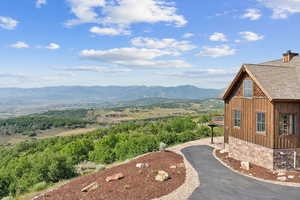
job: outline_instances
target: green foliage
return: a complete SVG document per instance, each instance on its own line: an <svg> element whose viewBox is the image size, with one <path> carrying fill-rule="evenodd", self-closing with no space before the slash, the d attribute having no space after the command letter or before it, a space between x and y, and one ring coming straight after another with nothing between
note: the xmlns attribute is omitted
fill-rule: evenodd
<svg viewBox="0 0 300 200"><path fill-rule="evenodd" d="M118 141L118 137L114 135L110 135L103 138L97 142L95 144L95 150L91 152L90 152L89 156L90 160L102 163L106 163L106 164L114 162L116 160L115 153L113 150L116 145Z"/></svg>
<svg viewBox="0 0 300 200"><path fill-rule="evenodd" d="M45 189L49 186L49 183L48 183L44 181L39 183L38 183L33 186L32 189L34 191L41 191Z"/></svg>
<svg viewBox="0 0 300 200"><path fill-rule="evenodd" d="M176 118L145 122L133 122L125 123L106 128L101 129L82 135L69 136L22 142L13 147L9 148L0 147L0 198L11 195L14 196L29 191L42 189L48 185L59 181L77 176L75 168L79 163L92 161L105 164L123 160L137 156L142 154L159 150L159 144L162 142L168 145L172 145L197 139L209 136L209 131L208 127L199 127L193 118L176 117ZM216 130L216 134L219 134L221 130Z"/></svg>
<svg viewBox="0 0 300 200"><path fill-rule="evenodd" d="M0 135L12 135L16 134L23 133L30 136L34 136L36 130L46 130L51 128L55 128L62 127L74 129L75 128L84 128L90 122L77 119L54 118L42 117L18 117L20 118L16 118L0 120Z"/></svg>
<svg viewBox="0 0 300 200"><path fill-rule="evenodd" d="M84 119L86 118L89 111L88 109L74 109L70 110L66 110L48 111L41 114L35 114L31 116L40 117L57 118L63 119L62 118L80 119Z"/></svg>
<svg viewBox="0 0 300 200"><path fill-rule="evenodd" d="M211 119L212 118L208 115L201 115L199 121L199 123L203 124L208 123Z"/></svg>

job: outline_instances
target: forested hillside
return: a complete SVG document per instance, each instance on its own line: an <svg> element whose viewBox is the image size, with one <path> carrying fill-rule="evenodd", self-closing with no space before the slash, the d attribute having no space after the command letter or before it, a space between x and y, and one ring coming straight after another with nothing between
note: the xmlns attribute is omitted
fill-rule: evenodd
<svg viewBox="0 0 300 200"><path fill-rule="evenodd" d="M71 129L78 128L82 128L89 124L90 122L78 119L66 118L59 118L39 117L21 117L17 118L1 120L0 121L0 136L3 135L12 135L21 133L25 135L35 135L35 131L41 130L45 130L53 128L62 127Z"/></svg>

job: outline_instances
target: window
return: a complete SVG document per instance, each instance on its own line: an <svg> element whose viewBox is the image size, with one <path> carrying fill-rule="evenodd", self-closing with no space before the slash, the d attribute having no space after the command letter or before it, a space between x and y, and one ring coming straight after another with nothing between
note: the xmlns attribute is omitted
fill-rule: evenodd
<svg viewBox="0 0 300 200"><path fill-rule="evenodd" d="M296 130L295 123L295 115L293 114L280 114L280 126L279 135L294 135L296 131L295 128Z"/></svg>
<svg viewBox="0 0 300 200"><path fill-rule="evenodd" d="M259 132L264 132L266 131L265 120L265 113L263 112L257 112L256 115L256 131Z"/></svg>
<svg viewBox="0 0 300 200"><path fill-rule="evenodd" d="M241 123L241 112L238 110L234 110L234 126L236 127L240 127Z"/></svg>
<svg viewBox="0 0 300 200"><path fill-rule="evenodd" d="M244 97L252 97L253 95L253 84L252 80L244 80Z"/></svg>

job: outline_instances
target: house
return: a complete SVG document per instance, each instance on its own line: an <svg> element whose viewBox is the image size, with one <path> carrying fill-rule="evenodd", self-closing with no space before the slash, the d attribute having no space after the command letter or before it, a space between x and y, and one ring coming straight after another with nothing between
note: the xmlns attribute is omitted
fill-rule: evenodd
<svg viewBox="0 0 300 200"><path fill-rule="evenodd" d="M224 94L223 99L225 103L224 135L225 145L229 152L229 156L241 161L247 161L252 163L269 169L276 170L282 169L289 170L300 168L300 58L299 54L289 51L284 54L282 59L272 61L259 64L244 64Z"/></svg>

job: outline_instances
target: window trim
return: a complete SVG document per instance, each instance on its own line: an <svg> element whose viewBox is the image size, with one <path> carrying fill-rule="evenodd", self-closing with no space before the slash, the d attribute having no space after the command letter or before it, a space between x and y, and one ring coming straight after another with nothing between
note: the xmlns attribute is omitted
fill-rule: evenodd
<svg viewBox="0 0 300 200"><path fill-rule="evenodd" d="M266 135L267 131L266 132L267 127L266 122L266 112L258 111L260 112L256 112L256 126L255 130L256 128L256 133L262 135ZM264 131L259 131L258 128L258 121L259 123L258 118L258 114L264 114Z"/></svg>
<svg viewBox="0 0 300 200"><path fill-rule="evenodd" d="M254 84L253 80L249 79L245 79L244 81L243 79L243 97L246 98L253 98L254 94ZM248 96L244 95L247 93L245 91L247 90L245 89L249 89L250 92L250 88L247 88L246 88L246 84L245 83L247 82L251 82L251 96Z"/></svg>
<svg viewBox="0 0 300 200"><path fill-rule="evenodd" d="M233 112L233 127L236 128L240 129L241 127L241 111L236 109L234 109ZM239 119L236 118L236 112L239 112ZM236 125L236 120L240 121L239 122L239 126Z"/></svg>
<svg viewBox="0 0 300 200"><path fill-rule="evenodd" d="M297 113L287 113L281 112L279 113L278 130L278 134L280 137L291 136L297 136ZM281 116L284 115L292 115L293 117L293 133L291 134L281 134Z"/></svg>

